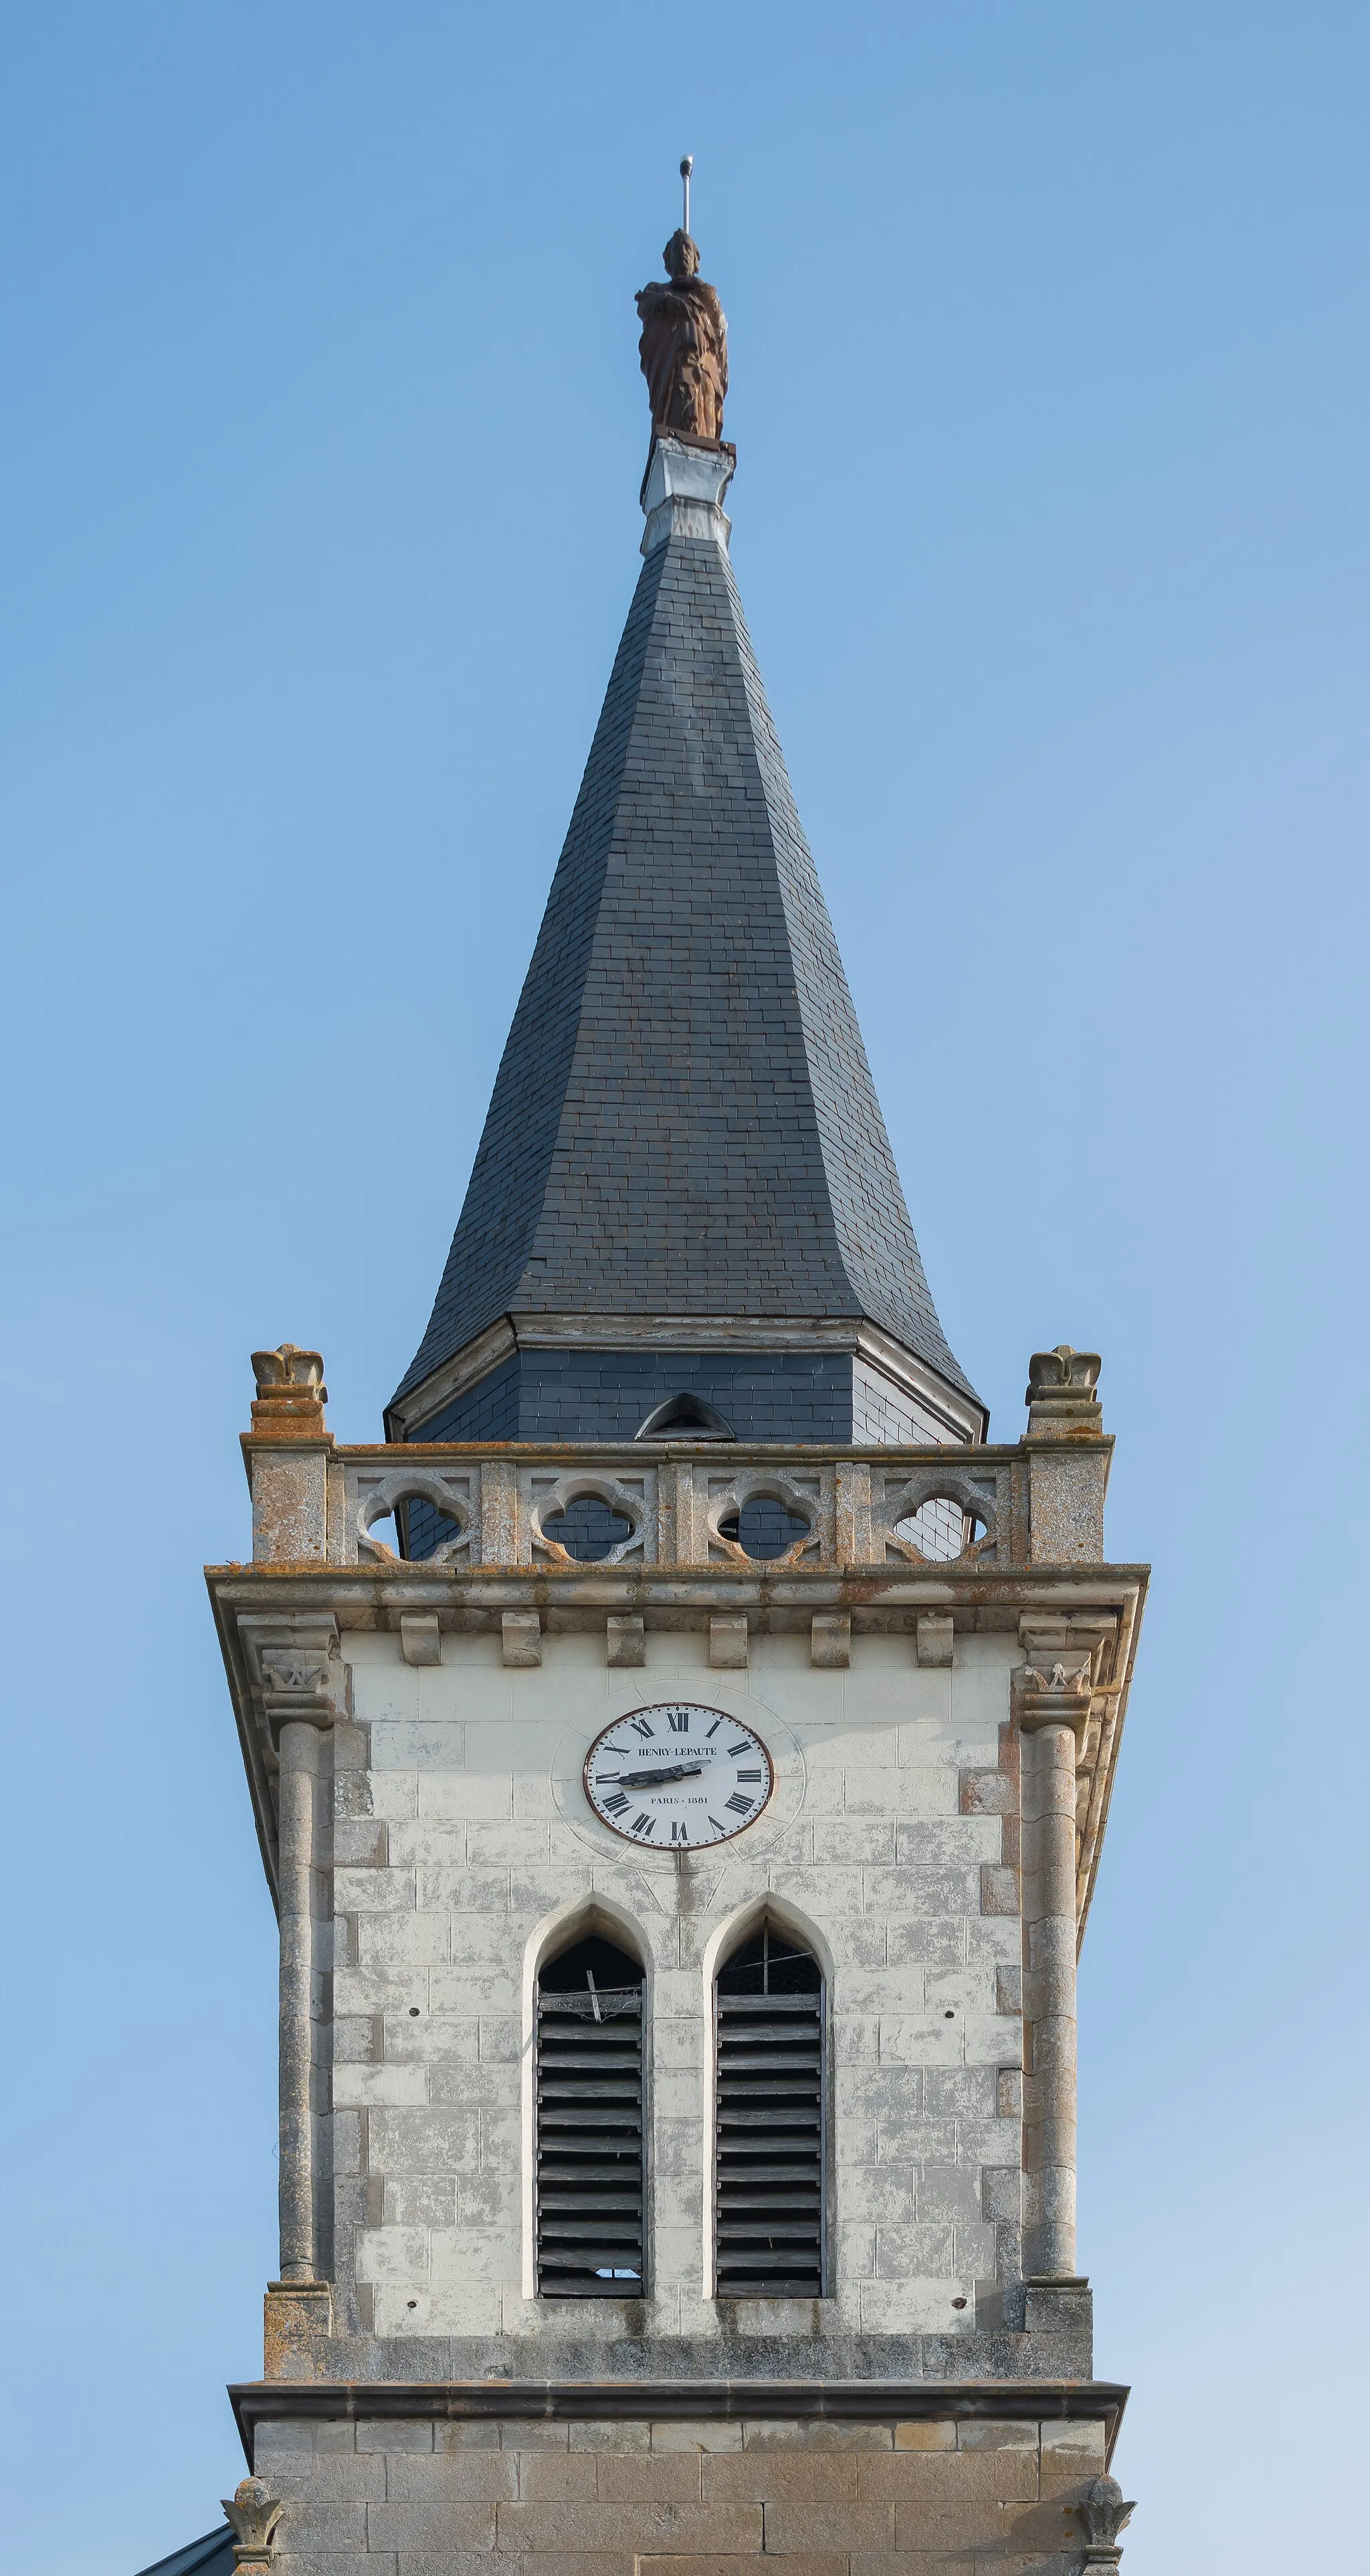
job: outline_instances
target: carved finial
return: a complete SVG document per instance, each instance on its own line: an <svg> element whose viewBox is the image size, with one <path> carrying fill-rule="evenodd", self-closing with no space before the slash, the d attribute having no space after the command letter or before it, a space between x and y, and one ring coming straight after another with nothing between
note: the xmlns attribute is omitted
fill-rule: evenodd
<svg viewBox="0 0 1370 2576"><path fill-rule="evenodd" d="M240 2483L232 2500L222 2499L223 2509L235 2535L234 2560L238 2570L269 2566L272 2553L272 2539L284 2509L283 2500L274 2497L266 2481L253 2475Z"/></svg>
<svg viewBox="0 0 1370 2576"><path fill-rule="evenodd" d="M1032 1354L1025 1400L1029 1408L1028 1436L1097 1438L1103 1426L1096 1388L1102 1364L1098 1353L1077 1351L1068 1344Z"/></svg>
<svg viewBox="0 0 1370 2576"><path fill-rule="evenodd" d="M685 155L679 165L680 174L683 185L683 209L682 228L687 237L690 232L690 185L694 164L692 155Z"/></svg>
<svg viewBox="0 0 1370 2576"><path fill-rule="evenodd" d="M322 1387L323 1363L321 1354L286 1343L274 1350L253 1352L251 1359L259 1397L266 1397L287 1388L311 1392L319 1402L326 1400L326 1390Z"/></svg>
<svg viewBox="0 0 1370 2576"><path fill-rule="evenodd" d="M1111 2476L1103 2475L1090 2482L1076 2510L1084 2539L1090 2546L1111 2550L1116 2547L1119 2533L1126 2525L1135 2509L1135 2501L1125 2501L1120 2485Z"/></svg>
<svg viewBox="0 0 1370 2576"><path fill-rule="evenodd" d="M1033 1353L1029 1365L1029 1384L1024 1401L1032 1403L1044 1396L1055 1397L1065 1394L1082 1401L1092 1401L1103 1362L1098 1354L1077 1351L1063 1343L1049 1351Z"/></svg>
<svg viewBox="0 0 1370 2576"><path fill-rule="evenodd" d="M254 1351L251 1356L257 1395L252 1406L253 1432L267 1432L288 1437L320 1436L326 1427L323 1408L327 1398L321 1354L286 1343L273 1350Z"/></svg>

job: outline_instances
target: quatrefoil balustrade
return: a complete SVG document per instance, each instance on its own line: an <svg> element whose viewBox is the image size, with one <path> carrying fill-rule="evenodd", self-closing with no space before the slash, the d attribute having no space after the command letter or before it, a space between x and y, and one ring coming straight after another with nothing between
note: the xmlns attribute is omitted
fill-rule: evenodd
<svg viewBox="0 0 1370 2576"><path fill-rule="evenodd" d="M886 1551L917 1564L945 1564L982 1558L997 1551L1001 1529L993 1483L940 1467L922 1471L896 1485L891 1482L875 1520Z"/></svg>
<svg viewBox="0 0 1370 2576"><path fill-rule="evenodd" d="M820 1494L816 1484L809 1491L794 1481L774 1473L737 1474L724 1484L715 1484L710 1493L707 1515L709 1546L734 1562L750 1566L763 1561L780 1567L794 1564L821 1545ZM751 1553L742 1542L741 1525L750 1505L773 1504L802 1529L791 1541Z"/></svg>
<svg viewBox="0 0 1370 2576"><path fill-rule="evenodd" d="M607 1473L571 1471L552 1484L534 1491L529 1514L533 1547L559 1565L572 1566L585 1561L603 1566L617 1564L630 1554L644 1552L648 1519L646 1491L633 1489ZM592 1555L575 1555L546 1527L583 1499L597 1500L628 1526L627 1535Z"/></svg>
<svg viewBox="0 0 1370 2576"><path fill-rule="evenodd" d="M422 1561L434 1566L451 1562L470 1547L473 1517L468 1481L449 1478L434 1472L392 1470L372 1476L358 1476L355 1512L355 1537L359 1560L387 1564L399 1564L395 1550L368 1535L372 1525L394 1513L403 1503L427 1503L441 1519L456 1525L454 1534L435 1545Z"/></svg>

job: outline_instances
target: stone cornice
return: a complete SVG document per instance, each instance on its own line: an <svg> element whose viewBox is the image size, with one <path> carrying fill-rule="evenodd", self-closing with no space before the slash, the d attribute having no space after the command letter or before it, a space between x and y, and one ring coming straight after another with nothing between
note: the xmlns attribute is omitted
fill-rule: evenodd
<svg viewBox="0 0 1370 2576"><path fill-rule="evenodd" d="M735 2420L880 2422L944 2420L1103 2421L1110 2458L1130 2391L1125 2385L1101 2381L1036 2379L949 2381L893 2379L718 2379L402 2381L365 2382L281 2381L230 2384L228 2394L250 2465L256 2426L263 2423L341 2421L558 2420L562 2421Z"/></svg>

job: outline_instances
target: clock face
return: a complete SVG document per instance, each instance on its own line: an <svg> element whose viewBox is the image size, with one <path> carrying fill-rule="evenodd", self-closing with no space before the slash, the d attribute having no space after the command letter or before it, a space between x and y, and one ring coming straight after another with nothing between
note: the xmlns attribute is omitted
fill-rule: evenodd
<svg viewBox="0 0 1370 2576"><path fill-rule="evenodd" d="M763 1743L747 1725L715 1709L675 1701L633 1711L599 1735L584 1763L585 1793L598 1816L615 1831L641 1847L670 1850L702 1848L732 1837L758 1818L775 1785L772 1764Z"/></svg>

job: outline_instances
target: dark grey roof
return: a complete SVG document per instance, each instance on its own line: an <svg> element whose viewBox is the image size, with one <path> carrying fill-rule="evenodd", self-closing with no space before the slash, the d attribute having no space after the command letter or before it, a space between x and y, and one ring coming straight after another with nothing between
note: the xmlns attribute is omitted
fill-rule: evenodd
<svg viewBox="0 0 1370 2576"><path fill-rule="evenodd" d="M407 1395L500 1316L869 1318L959 1389L972 1393L942 1334L915 1242L839 955L752 650L730 562L722 546L673 534L644 561L429 1326L396 1397Z"/></svg>
<svg viewBox="0 0 1370 2576"><path fill-rule="evenodd" d="M228 2523L222 2523L217 2529L192 2542L141 2572L141 2576L233 2576L234 2562L233 2554L234 2536Z"/></svg>

